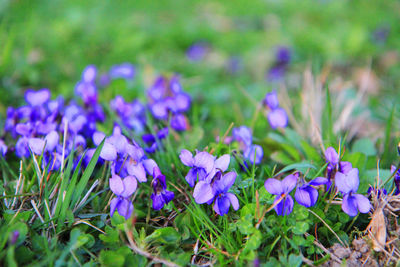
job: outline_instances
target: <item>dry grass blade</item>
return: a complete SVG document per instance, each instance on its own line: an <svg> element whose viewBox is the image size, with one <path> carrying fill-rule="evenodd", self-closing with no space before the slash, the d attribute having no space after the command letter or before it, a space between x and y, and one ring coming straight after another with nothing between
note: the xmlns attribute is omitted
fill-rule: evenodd
<svg viewBox="0 0 400 267"><path fill-rule="evenodd" d="M384 248L386 243L386 225L384 213L382 208L379 208L374 211L372 218L367 228L369 236L369 237L372 241L373 245L373 249L376 251L382 251L382 248Z"/></svg>

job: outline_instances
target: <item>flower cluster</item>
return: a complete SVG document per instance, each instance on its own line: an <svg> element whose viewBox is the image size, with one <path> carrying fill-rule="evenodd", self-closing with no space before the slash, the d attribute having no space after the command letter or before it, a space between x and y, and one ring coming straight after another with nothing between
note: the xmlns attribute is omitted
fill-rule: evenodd
<svg viewBox="0 0 400 267"><path fill-rule="evenodd" d="M191 168L185 178L191 187L194 187L193 197L198 204L206 203L210 205L214 203L213 208L216 213L222 216L228 213L231 204L234 210L238 210L239 204L237 197L233 193L228 192L234 183L237 175L235 172L230 172L224 173L228 168L230 161L230 156L226 154L218 158L216 158L207 152L204 151L196 153L194 157L190 151L183 149L180 154L180 158L183 164Z"/></svg>
<svg viewBox="0 0 400 267"><path fill-rule="evenodd" d="M129 103L125 102L124 98L121 96L117 96L112 100L110 102L110 106L112 110L116 112L117 116L121 119L123 125L128 128L138 133L142 133L145 129L146 123L146 118L145 107L140 101L136 99Z"/></svg>
<svg viewBox="0 0 400 267"><path fill-rule="evenodd" d="M278 97L276 91L272 91L272 92L267 93L263 101L264 106L269 110L267 117L269 123L272 129L275 129L279 127L282 128L286 127L288 124L288 118L287 114L285 110L279 106L279 102Z"/></svg>
<svg viewBox="0 0 400 267"><path fill-rule="evenodd" d="M263 156L263 150L261 146L259 145L253 144L253 139L251 131L248 127L244 126L240 126L240 127L232 129L232 138L233 140L238 142L239 146L239 148L243 153L243 155L246 161L244 162L247 167L247 163L248 161L251 165L256 164L256 165L260 164Z"/></svg>
<svg viewBox="0 0 400 267"><path fill-rule="evenodd" d="M282 46L277 48L275 56L275 61L272 66L269 70L267 76L267 80L270 81L277 81L281 80L284 76L291 61L291 51L286 47Z"/></svg>
<svg viewBox="0 0 400 267"><path fill-rule="evenodd" d="M325 152L325 157L327 161L327 177L318 177L308 182L303 178L299 177L299 173L291 174L287 176L281 181L274 178L270 178L266 180L264 186L268 192L276 196L274 204L275 211L278 215L282 216L292 213L294 202L290 194L293 189L297 187L294 197L299 204L308 207L314 206L317 202L319 194L317 188L322 185L327 185L327 191L331 191L332 184L334 184L336 189L343 195L342 206L342 210L350 216L356 216L358 212L364 213L368 213L370 209L370 203L367 197L356 193L359 185L358 169L352 167L351 162L340 161L339 156L333 148L329 147ZM332 192L336 194L337 191Z"/></svg>
<svg viewBox="0 0 400 267"><path fill-rule="evenodd" d="M170 126L177 131L186 131L189 127L189 123L184 113L189 110L191 103L191 99L189 95L184 92L178 76L174 76L168 80L163 75L157 78L155 82L147 91L149 102L149 107L153 117L159 120L168 121L169 119Z"/></svg>
<svg viewBox="0 0 400 267"><path fill-rule="evenodd" d="M303 206L308 207L314 206L317 202L318 196L318 191L315 187L322 185L327 183L327 179L323 177L318 177L308 182L305 181L304 178L300 178L301 181L298 184L299 177L299 173L295 173L287 176L281 181L274 178L270 178L266 180L264 185L267 191L272 194L276 196L274 203L275 207L274 208L277 214L280 216L288 215L292 212L294 203L293 199L290 195L290 192L297 186L295 194L295 198L298 203Z"/></svg>

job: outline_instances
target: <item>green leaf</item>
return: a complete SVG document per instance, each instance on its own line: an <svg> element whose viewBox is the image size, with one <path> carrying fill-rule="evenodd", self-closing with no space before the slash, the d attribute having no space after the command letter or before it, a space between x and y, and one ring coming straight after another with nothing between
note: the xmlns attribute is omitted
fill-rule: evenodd
<svg viewBox="0 0 400 267"><path fill-rule="evenodd" d="M125 258L123 254L119 253L116 251L112 251L102 250L100 253L99 260L100 258L100 262L103 266L118 267L123 266L125 261Z"/></svg>
<svg viewBox="0 0 400 267"><path fill-rule="evenodd" d="M366 155L367 156L375 156L377 152L373 142L369 139L367 138L363 138L358 140L353 144L352 148L352 152L360 152Z"/></svg>
<svg viewBox="0 0 400 267"><path fill-rule="evenodd" d="M288 266L293 267L297 267L301 265L302 261L302 256L293 254L290 254L288 260Z"/></svg>
<svg viewBox="0 0 400 267"><path fill-rule="evenodd" d="M291 164L285 167L279 171L276 175L287 172L293 170L297 170L303 173L305 173L309 168L316 169L316 167L312 164L306 161L303 161L303 162Z"/></svg>
<svg viewBox="0 0 400 267"><path fill-rule="evenodd" d="M163 227L165 228L160 228L156 230L150 235L146 238L146 241L149 242L154 241L166 244L175 244L179 243L180 238L181 238L179 233L172 227Z"/></svg>

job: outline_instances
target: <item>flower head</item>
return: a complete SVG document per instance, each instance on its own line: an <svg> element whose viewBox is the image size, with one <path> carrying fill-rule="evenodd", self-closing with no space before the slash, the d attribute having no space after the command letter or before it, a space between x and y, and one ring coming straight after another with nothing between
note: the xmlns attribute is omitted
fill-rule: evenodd
<svg viewBox="0 0 400 267"><path fill-rule="evenodd" d="M187 174L185 178L191 187L193 187L196 181L200 181L204 180L207 176L209 174L213 171L214 165L214 157L207 152L203 151L204 152L198 152L194 158L190 151L183 149L180 154L180 158L183 164L191 168Z"/></svg>
<svg viewBox="0 0 400 267"><path fill-rule="evenodd" d="M174 197L174 192L166 190L167 188L165 178L165 176L163 175L158 167L154 167L153 172L153 182L152 180L153 193L151 196L151 198L153 202L153 209L158 210L162 209L165 205L169 203Z"/></svg>
<svg viewBox="0 0 400 267"><path fill-rule="evenodd" d="M328 182L328 179L323 177L317 177L309 182L305 183L300 186L298 186L296 191L295 194L295 198L298 203L306 207L310 207L315 205L317 201L318 197L318 190L313 187L313 186L317 186L325 184Z"/></svg>
<svg viewBox="0 0 400 267"><path fill-rule="evenodd" d="M267 179L264 185L267 191L272 194L276 195L275 202L274 201L275 206L275 210L278 215L281 216L287 215L291 213L293 209L293 205L294 203L293 198L288 194L296 187L298 176L296 175L292 174L285 177L282 181L272 178Z"/></svg>
<svg viewBox="0 0 400 267"><path fill-rule="evenodd" d="M137 190L137 180L132 176L128 176L123 179L114 173L109 180L110 188L117 197L112 200L110 204L110 213L112 217L116 209L119 214L127 219L131 216L133 209L133 204L127 199Z"/></svg>

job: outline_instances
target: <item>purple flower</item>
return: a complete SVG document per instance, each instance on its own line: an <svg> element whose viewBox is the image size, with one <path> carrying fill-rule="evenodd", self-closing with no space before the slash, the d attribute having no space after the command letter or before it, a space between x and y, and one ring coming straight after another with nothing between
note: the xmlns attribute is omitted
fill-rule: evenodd
<svg viewBox="0 0 400 267"><path fill-rule="evenodd" d="M1 138L0 141L0 155L4 157L5 157L6 153L7 153L7 149L8 149L6 144L5 143Z"/></svg>
<svg viewBox="0 0 400 267"><path fill-rule="evenodd" d="M189 123L186 117L182 114L175 114L177 115L173 115L171 119L171 127L176 130L179 131L184 131L188 129L189 129Z"/></svg>
<svg viewBox="0 0 400 267"><path fill-rule="evenodd" d="M187 174L185 178L188 183L189 183L190 187L193 187L196 181L204 181L208 174L212 172L214 168L214 157L207 152L203 151L204 152L198 152L194 158L190 151L183 149L180 154L180 158L183 164L191 168Z"/></svg>
<svg viewBox="0 0 400 267"><path fill-rule="evenodd" d="M271 109L275 109L279 107L279 102L277 94L275 90L274 91L267 93L263 101L264 105L265 105Z"/></svg>
<svg viewBox="0 0 400 267"><path fill-rule="evenodd" d="M317 177L309 182L297 187L297 189L295 193L295 198L298 203L306 207L310 207L315 205L317 201L318 197L318 191L312 186L317 186L325 184L328 182L328 179L323 177Z"/></svg>
<svg viewBox="0 0 400 267"><path fill-rule="evenodd" d="M174 198L174 192L173 192L166 190L167 186L166 185L165 176L163 175L158 167L154 167L153 170L153 177L154 177L152 182L153 192L151 196L151 198L153 202L153 209L156 210L160 210Z"/></svg>
<svg viewBox="0 0 400 267"><path fill-rule="evenodd" d="M96 66L92 65L88 65L83 71L82 74L82 78L81 78L83 82L88 83L94 83L96 78L97 73L97 69Z"/></svg>
<svg viewBox="0 0 400 267"><path fill-rule="evenodd" d="M291 52L288 48L284 46L279 46L276 52L276 63L281 64L289 64L291 60Z"/></svg>
<svg viewBox="0 0 400 267"><path fill-rule="evenodd" d="M201 61L205 57L209 50L208 44L204 42L197 42L192 45L187 49L186 54L187 58L191 61Z"/></svg>
<svg viewBox="0 0 400 267"><path fill-rule="evenodd" d="M335 178L335 184L337 188L343 195L342 206L342 210L350 216L356 216L359 210L362 213L368 213L371 207L368 198L360 194L355 194L359 186L359 182L358 169L354 168L346 174L339 172L336 173Z"/></svg>
<svg viewBox="0 0 400 267"><path fill-rule="evenodd" d="M28 90L25 93L25 99L28 104L33 107L37 106L41 106L45 103L50 99L50 93L49 89L42 89L38 91Z"/></svg>
<svg viewBox="0 0 400 267"><path fill-rule="evenodd" d="M139 100L135 100L130 103L126 103L122 96L117 96L112 100L110 102L110 106L118 115L122 120L123 124L129 128L134 130L137 132L141 132L144 130L146 121L145 108L142 103L141 104Z"/></svg>
<svg viewBox="0 0 400 267"><path fill-rule="evenodd" d="M131 215L133 211L133 204L127 199L137 190L137 180L132 176L128 176L123 179L117 175L113 174L109 181L110 188L117 197L112 200L110 204L110 214L112 217L116 209L118 213L128 219Z"/></svg>
<svg viewBox="0 0 400 267"><path fill-rule="evenodd" d="M272 129L275 129L279 127L282 128L286 127L288 124L288 117L286 111L282 108L275 108L268 113L268 120L270 125Z"/></svg>
<svg viewBox="0 0 400 267"><path fill-rule="evenodd" d="M232 193L228 192L230 188L234 183L237 175L235 172L229 172L224 175L218 180L214 184L215 194L215 198L213 208L215 212L221 216L227 214L231 205L235 211L239 209L239 202L236 196Z"/></svg>
<svg viewBox="0 0 400 267"><path fill-rule="evenodd" d="M325 151L325 157L327 162L329 166L335 167L339 162L339 157L336 151L333 147L328 147Z"/></svg>
<svg viewBox="0 0 400 267"><path fill-rule="evenodd" d="M128 79L126 80L133 79L133 78L135 74L135 69L133 65L129 63L122 63L124 64L116 65L115 65L111 68L109 73L110 77L114 79L119 78Z"/></svg>
<svg viewBox="0 0 400 267"><path fill-rule="evenodd" d="M263 150L261 146L257 145L250 145L244 152L244 158L250 162L250 164L256 164L256 165L260 164L263 156Z"/></svg>
<svg viewBox="0 0 400 267"><path fill-rule="evenodd" d="M169 132L169 128L167 127L166 127L162 129L155 135L150 134L146 134L142 136L142 140L149 146L145 148L145 151L148 153L154 153L158 148L157 139L160 143L160 141L168 136Z"/></svg>
<svg viewBox="0 0 400 267"><path fill-rule="evenodd" d="M294 203L293 199L289 194L296 186L298 177L292 174L285 177L282 181L272 178L267 179L264 185L267 191L272 194L276 196L274 204L275 204L275 210L278 216L282 216L290 214L292 212Z"/></svg>
<svg viewBox="0 0 400 267"><path fill-rule="evenodd" d="M241 126L238 128L233 128L232 131L232 135L235 141L239 142L239 144L242 150L244 150L248 148L252 143L252 134L250 129L246 126Z"/></svg>

